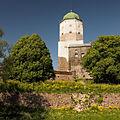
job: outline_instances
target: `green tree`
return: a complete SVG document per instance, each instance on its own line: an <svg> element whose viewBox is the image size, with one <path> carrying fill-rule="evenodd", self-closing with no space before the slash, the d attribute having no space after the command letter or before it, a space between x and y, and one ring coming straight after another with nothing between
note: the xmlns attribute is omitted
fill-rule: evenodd
<svg viewBox="0 0 120 120"><path fill-rule="evenodd" d="M109 36L99 36L97 40L93 42L92 48L88 50L87 54L83 57L83 63L82 61L83 67L85 67L87 71L91 73L91 75L96 83L119 83L120 81L120 36L118 35L111 35Z"/></svg>
<svg viewBox="0 0 120 120"><path fill-rule="evenodd" d="M0 58L1 58L5 57L5 53L8 49L9 51L9 46L7 41L5 40L0 40ZM0 30L0 36L1 38L4 34L4 33L1 27Z"/></svg>
<svg viewBox="0 0 120 120"><path fill-rule="evenodd" d="M6 60L5 56L6 58L6 53L10 53L11 48L6 40L0 40L0 58L1 62L0 60L0 66L1 64L3 69L2 73L2 77L4 81L8 78L8 69L9 71L11 64L10 66L11 63L9 59L8 61L8 57ZM0 36L1 38L4 34L4 33L1 27L0 30ZM5 58L4 62L2 62L3 58Z"/></svg>
<svg viewBox="0 0 120 120"><path fill-rule="evenodd" d="M13 59L13 63L11 71L11 77L17 79L21 81L25 81L32 82L42 81L46 80L50 78L54 78L55 77L53 68L52 63L52 62L49 51L45 44L37 34L33 34L30 36L28 35L24 36L20 39L17 42L13 47L11 53L9 57Z"/></svg>
<svg viewBox="0 0 120 120"><path fill-rule="evenodd" d="M2 77L4 82L6 82L6 79L7 81L10 77L11 79L12 71L11 72L13 65L13 58L10 56L6 57L5 57L2 64Z"/></svg>
<svg viewBox="0 0 120 120"><path fill-rule="evenodd" d="M1 38L4 34L3 30L2 29L1 27L0 30L0 36Z"/></svg>

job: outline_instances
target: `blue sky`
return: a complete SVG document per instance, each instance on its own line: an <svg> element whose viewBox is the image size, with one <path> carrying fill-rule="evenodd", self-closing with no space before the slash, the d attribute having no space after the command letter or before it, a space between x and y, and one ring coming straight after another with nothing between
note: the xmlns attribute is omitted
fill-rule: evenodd
<svg viewBox="0 0 120 120"><path fill-rule="evenodd" d="M1 39L3 39L7 40L10 44L14 45L21 37L27 34L31 35L31 34L35 33L39 34L39 35L45 42L50 51L53 62L54 69L57 69L57 54L58 50L57 50L59 38L59 23L62 19L64 15L68 13L71 10L79 15L80 19L84 20L83 21L84 29L84 42L88 44L89 40L95 41L97 38L97 36L104 35L112 35L116 34L119 35L120 33L120 0L0 0L0 27L2 27L5 33L4 37Z"/></svg>

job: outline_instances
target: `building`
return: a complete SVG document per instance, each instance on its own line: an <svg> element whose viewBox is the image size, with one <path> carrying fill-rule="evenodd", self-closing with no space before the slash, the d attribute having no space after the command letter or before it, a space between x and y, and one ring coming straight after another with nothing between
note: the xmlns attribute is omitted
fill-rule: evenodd
<svg viewBox="0 0 120 120"><path fill-rule="evenodd" d="M64 71L71 72L73 73L75 78L90 78L89 73L87 73L81 65L82 59L82 57L86 54L87 50L91 47L91 45L90 43L86 44L84 44L83 35L83 22L80 18L79 20L79 15L71 11L65 15L60 23L59 41L58 44L58 70L60 71Z"/></svg>

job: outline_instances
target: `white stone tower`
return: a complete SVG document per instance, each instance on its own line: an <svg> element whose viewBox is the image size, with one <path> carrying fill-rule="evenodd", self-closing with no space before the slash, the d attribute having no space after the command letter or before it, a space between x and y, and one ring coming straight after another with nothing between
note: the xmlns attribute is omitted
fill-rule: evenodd
<svg viewBox="0 0 120 120"><path fill-rule="evenodd" d="M62 70L67 71L69 70L69 54L68 50L69 46L73 45L74 44L80 45L78 44L84 44L83 41L83 23L81 19L79 19L79 16L75 13L71 11L70 12L66 14L63 18L63 19L60 23L60 31L59 35L60 33L59 37L60 39L58 43L58 70Z"/></svg>

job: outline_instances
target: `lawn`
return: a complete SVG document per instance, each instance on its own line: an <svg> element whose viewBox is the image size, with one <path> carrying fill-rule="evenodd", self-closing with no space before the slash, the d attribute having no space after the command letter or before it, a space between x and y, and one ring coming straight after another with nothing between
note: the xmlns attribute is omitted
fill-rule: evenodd
<svg viewBox="0 0 120 120"><path fill-rule="evenodd" d="M71 109L52 109L36 108L31 108L16 106L8 106L0 105L0 120L120 120L120 109L109 109L102 111L93 111L89 110L78 112Z"/></svg>

